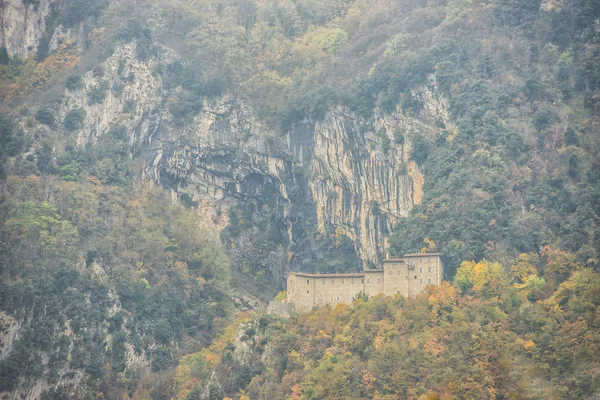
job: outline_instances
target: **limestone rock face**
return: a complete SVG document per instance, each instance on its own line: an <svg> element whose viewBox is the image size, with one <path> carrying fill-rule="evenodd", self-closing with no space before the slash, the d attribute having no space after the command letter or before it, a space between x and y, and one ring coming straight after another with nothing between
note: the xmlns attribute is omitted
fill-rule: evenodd
<svg viewBox="0 0 600 400"><path fill-rule="evenodd" d="M67 41L72 43L77 44L80 49L83 49L86 39L86 35L83 21L80 24L74 27L66 27L62 25L58 25L54 30L51 37L48 45L48 49L50 53L54 53L59 49L61 44Z"/></svg>
<svg viewBox="0 0 600 400"><path fill-rule="evenodd" d="M319 232L341 230L352 239L363 262L377 264L384 251L384 240L394 225L422 200L424 177L418 166L410 157L411 138L416 132L432 140L442 128L451 129L446 104L436 94L434 81L414 93L424 106L419 112L412 114L399 109L391 113L376 112L373 119L363 120L341 106L330 110L321 121L305 121L298 123L287 132L274 132L257 119L241 100L228 95L205 101L202 111L185 121L177 121L169 111L169 105L180 89L165 89L160 69L178 58L166 48L159 55L142 61L137 58L135 43L120 45L106 61L83 77L81 88L71 91L67 90L58 111L58 120L63 122L71 110L82 109L84 116L79 127L69 134L78 146L93 143L115 124L126 127L133 157L139 161L141 174L171 188L175 197L185 192L200 204L198 209L217 231L227 226L227 209L238 202L255 201L275 213L284 222L287 241L294 250L283 249L268 256L276 260L270 274L277 280L282 280L287 268L302 269L302 264L294 264L294 252L303 246L310 247L310 239L301 244L295 226L301 221L312 220ZM100 89L103 95L93 100Z"/></svg>
<svg viewBox="0 0 600 400"><path fill-rule="evenodd" d="M167 63L174 57L167 51L161 53L162 58L143 61L137 59L135 42L117 47L112 56L93 70L83 75L81 87L75 91L65 90L65 94L57 115L59 121L63 121L70 111L80 109L85 112L80 127L74 132L76 145L82 146L88 143L93 143L113 125L122 125L129 131L131 144L142 143L150 139L157 129L160 118L160 106L163 95L161 78L154 73L154 68L160 63Z"/></svg>
<svg viewBox="0 0 600 400"><path fill-rule="evenodd" d="M20 322L3 311L0 311L0 361L4 359L11 351L13 347L14 343L18 338L20 329Z"/></svg>
<svg viewBox="0 0 600 400"><path fill-rule="evenodd" d="M418 115L408 115L399 109L390 114L376 113L374 122L370 124L357 118L347 110L340 107L327 113L324 120L290 133L290 150L296 159L302 160L310 166L311 178L308 182L314 203L318 227L322 231L328 226L341 227L348 236L355 240L362 260L377 263L384 251L384 239L401 217L407 216L413 205L420 204L423 194L423 176L416 163L410 159L410 136L417 132L432 139L441 126L450 126L446 103L435 95L433 81L430 87L425 87L413 94L425 105ZM301 135L304 131L305 139L299 141L292 136Z"/></svg>
<svg viewBox="0 0 600 400"><path fill-rule="evenodd" d="M35 54L40 40L44 35L46 31L46 20L51 11L51 7L58 3L61 0L39 0L39 2L26 2L23 0L5 0L0 3L0 47L6 47L9 56L23 59L31 54Z"/></svg>

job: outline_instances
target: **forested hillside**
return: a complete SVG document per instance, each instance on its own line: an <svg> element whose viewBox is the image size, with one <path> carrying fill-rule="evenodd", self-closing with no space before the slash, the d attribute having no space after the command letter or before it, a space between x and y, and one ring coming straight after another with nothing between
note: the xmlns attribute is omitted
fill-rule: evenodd
<svg viewBox="0 0 600 400"><path fill-rule="evenodd" d="M549 399L594 398L600 389L597 373L599 352L598 343L600 274L575 263L573 255L546 250L540 260L522 256L511 262L509 268L490 262L466 262L459 268L453 285L445 282L439 287L430 286L414 300L379 296L368 300L358 299L351 305L325 306L309 314L280 320L270 315L249 315L233 324L224 335L203 351L183 358L177 369L175 390L167 395L182 399L218 398L259 399ZM559 285L530 274L543 264L552 273L567 266L574 271L569 279Z"/></svg>
<svg viewBox="0 0 600 400"><path fill-rule="evenodd" d="M5 196L1 210L2 233L0 298L3 358L0 362L0 391L9 393L12 389L34 386L31 397L39 397L41 389L49 389L46 398L85 397L86 393L104 392L107 398L119 398L123 392L134 391L139 379L151 372L159 373L175 365L179 356L207 345L225 323L232 310L232 303L229 295L230 263L213 234L206 231L195 214L173 202L165 192L147 183L127 188L103 185L91 175L76 183L77 171L62 169L62 179L29 175L23 178L9 175L4 186Z"/></svg>
<svg viewBox="0 0 600 400"><path fill-rule="evenodd" d="M101 0L7 0L0 3L0 341L0 397L33 399L102 398L369 398L583 398L597 395L597 317L600 245L600 2L593 0ZM324 309L286 321L263 315L244 314L230 287L239 287L266 301L283 288L287 271L343 272L376 267L386 251L398 255L423 249L440 251L449 283L413 299L361 299L349 308Z"/></svg>

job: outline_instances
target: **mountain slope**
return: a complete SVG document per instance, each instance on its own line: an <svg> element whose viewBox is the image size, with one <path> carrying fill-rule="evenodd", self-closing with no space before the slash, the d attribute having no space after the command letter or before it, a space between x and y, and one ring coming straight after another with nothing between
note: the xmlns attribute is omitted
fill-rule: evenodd
<svg viewBox="0 0 600 400"><path fill-rule="evenodd" d="M430 286L414 300L379 296L368 300L358 299L350 306L323 307L308 314L283 320L267 315L254 314L237 321L206 350L183 358L177 369L176 379L179 399L223 398L250 399L528 399L594 398L600 388L595 372L598 366L598 316L600 274L582 267L554 291L535 289L532 277L523 285L518 277L530 260L523 257L513 261L510 275L505 273L500 265L488 262L461 264L453 287L445 281L440 287ZM540 261L550 268L565 261L573 255L552 253Z"/></svg>
<svg viewBox="0 0 600 400"><path fill-rule="evenodd" d="M171 376L177 357L207 345L232 317L230 281L266 301L282 288L288 270L340 272L375 266L386 251L397 254L428 248L441 251L449 281L463 261L488 259L508 269L515 259L535 260L568 251L569 256L556 263L534 261L517 283L546 299L560 287L588 275L572 275L578 268L598 269L600 175L598 165L599 9L597 1L449 0L312 1L192 0L163 1L7 0L0 5L0 91L2 95L0 129L2 292L2 389L12 396L84 397L99 392L106 397L159 396L160 390L173 390ZM554 381L547 373L531 396L564 396L564 386L583 393L594 384L567 382L566 372ZM452 393L452 388L431 383L424 389ZM516 310L499 307L519 324ZM512 361L526 356L509 346ZM231 395L246 387L231 383ZM424 392L419 389L401 396L413 397ZM556 330L564 341L568 332Z"/></svg>

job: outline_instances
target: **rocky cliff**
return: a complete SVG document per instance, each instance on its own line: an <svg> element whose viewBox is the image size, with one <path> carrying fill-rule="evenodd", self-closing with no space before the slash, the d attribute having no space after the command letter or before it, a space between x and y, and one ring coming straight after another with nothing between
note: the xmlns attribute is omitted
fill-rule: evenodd
<svg viewBox="0 0 600 400"><path fill-rule="evenodd" d="M317 232L341 230L355 242L357 252L365 264L376 264L384 250L384 239L398 219L406 215L414 204L419 204L422 197L423 176L416 163L410 159L411 136L419 132L430 138L449 122L445 103L435 95L434 84L414 93L425 106L415 115L398 110L390 114L377 113L372 120L360 119L342 106L329 110L321 121L302 121L283 133L274 132L258 120L242 101L228 95L205 100L201 111L184 124L172 116L169 106L181 89L165 89L164 71L178 56L164 47L149 59L140 60L136 55L136 46L135 42L117 47L112 56L98 67L84 75L79 89L66 90L57 112L58 121L65 121L74 110L81 110L81 119L75 128L58 134L69 137L80 147L93 143L115 125L124 127L128 133L132 159L136 159L142 175L172 188L174 195L187 194L201 205L199 209L217 230L227 226L226 209L239 203L257 201L278 215L290 254L278 253L276 266L270 266L272 278L280 281L289 263L292 269L310 268L293 255L314 238L297 238L311 233L294 227L301 218L303 224L314 224Z"/></svg>
<svg viewBox="0 0 600 400"><path fill-rule="evenodd" d="M62 129L66 119L76 122L63 132L51 132L60 137L69 137L80 147L94 143L113 126L124 127L128 133L132 157L143 162L139 165L142 175L170 186L176 194L186 193L201 205L200 210L218 230L227 226L226 210L234 204L258 199L277 211L285 239L275 267L269 267L274 278L281 279L281 267L290 263L293 269L311 268L292 254L313 243L311 224L319 233L340 231L355 241L357 253L365 264L376 264L383 252L383 242L394 224L421 200L423 177L418 167L410 158L410 138L417 131L431 136L440 122L448 123L445 104L429 86L414 95L420 97L425 107L417 115L409 115L399 110L390 114L377 113L371 121L357 117L342 106L329 110L321 121L305 121L298 123L287 132L275 132L260 122L241 100L227 95L205 100L201 111L184 124L171 115L169 105L178 95L179 88L166 88L164 70L178 59L177 54L163 47L153 52L153 57L138 57L134 42L118 46L110 57L98 67L84 75L79 86L66 91L55 113ZM42 0L38 1L6 0L0 7L0 42L11 57L26 58L35 52L43 40L51 52L67 39L82 46L86 40L83 23L68 28L53 20L52 13L64 6L60 0ZM294 227L301 220L303 229Z"/></svg>
<svg viewBox="0 0 600 400"><path fill-rule="evenodd" d="M20 0L7 0L0 3L0 46L6 48L9 56L14 57L25 58L30 54L35 52L40 41L46 31L46 19L50 14L52 5L57 1L53 0L41 0L37 2Z"/></svg>
<svg viewBox="0 0 600 400"><path fill-rule="evenodd" d="M417 132L432 138L437 130L436 122L449 123L445 103L429 88L424 88L416 94L426 107L416 116L404 114L400 109L391 114L376 114L373 121L359 120L347 110L340 108L328 112L323 120L314 124L310 133L312 137L310 147L313 154L310 163L311 177L308 184L316 207L315 211L319 230L325 230L327 225L340 226L348 236L355 240L362 260L376 263L384 251L384 239L398 219L407 215L412 206L421 202L422 196L423 176L416 163L410 159L410 137ZM299 158L298 150L291 148L295 155Z"/></svg>
<svg viewBox="0 0 600 400"><path fill-rule="evenodd" d="M41 44L44 48L41 53L52 52L57 50L62 42L67 39L76 44L81 48L85 47L86 35L83 20L67 27L56 20L57 11L63 9L67 2L66 0L3 0L0 4L0 47L5 48L8 56L23 60L37 53Z"/></svg>

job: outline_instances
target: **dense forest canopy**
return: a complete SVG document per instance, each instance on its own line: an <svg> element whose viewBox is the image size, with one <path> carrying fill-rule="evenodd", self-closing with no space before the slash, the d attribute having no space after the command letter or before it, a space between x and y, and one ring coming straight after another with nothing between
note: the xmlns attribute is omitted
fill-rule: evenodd
<svg viewBox="0 0 600 400"><path fill-rule="evenodd" d="M0 47L0 326L0 393L52 399L75 398L390 398L590 398L600 393L597 375L600 262L600 2L593 0L265 0L65 0L8 0L31 13L49 10L38 42L25 57L10 53L10 46ZM394 256L423 249L440 251L449 283L430 289L415 299L389 298L359 299L350 307L325 308L286 320L263 314L238 314L231 296L232 282L265 299L283 288L280 276L301 244L288 239L273 198L224 206L220 236L194 196L157 183L144 167L154 162L144 151L157 144L138 135L159 114L170 114L170 125L156 127L157 135L190 131L210 102L223 98L238 101L259 120L267 151L278 154L298 133L300 124L319 124L331 110L343 110L364 133L372 132L383 158L404 147L424 178L422 198L392 230L388 249ZM312 270L327 272L352 270L361 266L353 241L340 228L318 233L306 202L306 169L293 170L294 186L286 199L307 243L327 254ZM412 131L374 132L380 120L399 115L418 118L428 105L419 94L425 87L438 97L449 117L435 122L435 134ZM119 99L124 102L104 132L80 132L90 118ZM158 98L147 110L127 96L131 87ZM133 49L135 60L104 62L124 49ZM161 89L147 90L139 80L155 78ZM373 201L370 213L380 215L383 206ZM127 128L137 112L144 122ZM0 7L6 21L10 14L3 2ZM184 136L174 146L186 146Z"/></svg>
<svg viewBox="0 0 600 400"><path fill-rule="evenodd" d="M446 282L436 287L430 286L413 300L380 296L368 300L358 299L351 305L325 306L308 314L285 320L262 314L243 316L218 340L201 352L183 357L178 367L176 375L178 398L201 399L200 388L208 387L211 398L326 399L496 399L587 398L598 391L599 382L593 371L598 361L598 290L600 275L582 266L572 266L577 271L554 291L535 279L522 280L522 273L534 268L529 258L521 257L511 263L510 272L505 272L499 264L485 261L480 263L466 262L460 266L453 286ZM572 255L554 252L545 254L545 261L552 265L572 262ZM234 337L235 328L242 337Z"/></svg>

